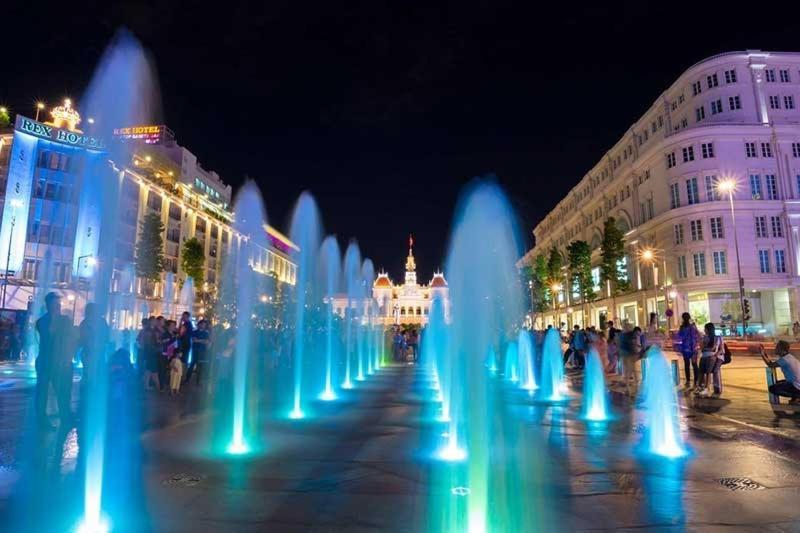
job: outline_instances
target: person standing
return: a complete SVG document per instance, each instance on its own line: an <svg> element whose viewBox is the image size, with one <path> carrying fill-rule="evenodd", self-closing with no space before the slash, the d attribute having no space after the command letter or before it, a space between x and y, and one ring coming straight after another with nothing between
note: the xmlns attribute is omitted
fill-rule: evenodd
<svg viewBox="0 0 800 533"><path fill-rule="evenodd" d="M210 333L208 329L208 323L204 318L198 322L197 328L193 333L191 362L187 370L186 382L188 383L192 375L196 372L196 385L199 386L202 376L206 374L208 365L208 349L210 342Z"/></svg>
<svg viewBox="0 0 800 533"><path fill-rule="evenodd" d="M639 334L633 329L629 323L625 323L620 338L619 356L622 361L623 369L623 378L625 382L626 392L631 397L635 396L638 390L638 386L639 380L637 364L641 345L639 338Z"/></svg>
<svg viewBox="0 0 800 533"><path fill-rule="evenodd" d="M187 364L188 366L191 355L193 332L194 329L191 320L191 316L188 311L182 313L179 325L178 324L177 343L177 350L179 353L180 358L186 368Z"/></svg>
<svg viewBox="0 0 800 533"><path fill-rule="evenodd" d="M68 319L61 314L61 298L56 292L50 292L45 297L45 304L46 312L37 321L35 326L39 339L39 354L35 362L37 376L36 393L35 397L37 418L40 424L47 425L47 402L51 385L56 397L59 416L63 426L71 422L72 355L69 346L70 325Z"/></svg>
<svg viewBox="0 0 800 533"><path fill-rule="evenodd" d="M716 334L714 323L707 323L704 328L705 334L701 343L702 353L700 363L701 383L694 393L700 397L711 397L710 384L711 378L717 364L721 364L720 354L724 357L722 345L722 338Z"/></svg>
<svg viewBox="0 0 800 533"><path fill-rule="evenodd" d="M152 317L143 320L143 326L137 338L137 345L139 346L140 354L144 354L143 359L145 365L144 382L144 387L147 391L152 389L152 382L155 381L155 389L161 390L161 383L159 375L159 363L161 352L155 329L156 319Z"/></svg>
<svg viewBox="0 0 800 533"><path fill-rule="evenodd" d="M105 372L104 365L107 347L110 339L108 326L104 318L100 316L94 303L87 303L85 307L84 318L79 327L79 347L83 364L80 386L79 408L81 415L85 414L89 394L94 388L100 372Z"/></svg>
<svg viewBox="0 0 800 533"><path fill-rule="evenodd" d="M619 357L618 330L609 326L608 331L607 350L608 364L605 371L609 373L617 372Z"/></svg>
<svg viewBox="0 0 800 533"><path fill-rule="evenodd" d="M682 321L678 331L678 338L680 342L680 352L684 362L685 385L687 389L691 387L697 388L700 382L697 345L700 336L696 326L691 321L691 317L688 312L684 312L681 317ZM694 378L693 383L691 380L693 372Z"/></svg>

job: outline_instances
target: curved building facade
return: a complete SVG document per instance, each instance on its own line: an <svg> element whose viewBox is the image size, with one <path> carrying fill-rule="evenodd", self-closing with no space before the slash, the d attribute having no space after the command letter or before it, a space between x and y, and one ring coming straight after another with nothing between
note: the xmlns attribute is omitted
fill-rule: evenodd
<svg viewBox="0 0 800 533"><path fill-rule="evenodd" d="M522 260L529 261L555 247L566 257L566 248L573 240L585 240L592 247L596 300L585 303L564 283L553 304L536 318L544 324L599 324L603 316L641 324L650 311L658 311L662 325L675 327L676 321L667 317L689 311L700 322L740 322L742 313L737 274L740 270L752 331L785 335L799 315L797 286L800 279L800 54L748 51L721 54L695 64L682 74L626 133L534 229L535 245ZM603 223L612 216L625 235L626 251L624 266L633 290L613 299L598 278ZM725 186L736 185L732 193Z"/></svg>

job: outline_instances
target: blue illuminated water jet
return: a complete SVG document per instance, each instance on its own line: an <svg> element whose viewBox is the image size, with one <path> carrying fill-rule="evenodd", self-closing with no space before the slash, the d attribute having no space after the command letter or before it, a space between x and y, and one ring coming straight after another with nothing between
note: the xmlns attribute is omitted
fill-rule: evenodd
<svg viewBox="0 0 800 533"><path fill-rule="evenodd" d="M316 284L317 276L317 262L322 230L320 214L314 199L308 192L303 192L299 198L294 210L290 227L290 238L297 247L291 254L297 266L296 271L293 325L293 382L292 408L289 415L290 419L300 419L305 417L304 392L305 380L309 379L304 373L306 341L317 318L311 315L318 310L319 289Z"/></svg>
<svg viewBox="0 0 800 533"><path fill-rule="evenodd" d="M352 358L357 349L357 336L356 329L358 325L361 286L360 274L361 262L360 251L357 243L351 239L345 252L344 266L345 286L347 293L347 306L345 312L345 352L344 356L345 362L345 375L341 388L346 389L353 389L352 364Z"/></svg>
<svg viewBox="0 0 800 533"><path fill-rule="evenodd" d="M597 422L608 420L609 416L608 398L605 381L603 365L598 353L593 347L588 352L586 359L583 388L583 401L582 416L585 420Z"/></svg>
<svg viewBox="0 0 800 533"><path fill-rule="evenodd" d="M667 458L677 458L685 456L687 452L680 430L679 421L679 407L677 395L672 380L672 376L669 362L659 347L655 346L649 349L647 353L648 370L643 380L643 385L640 394L640 400L643 407L645 429L642 444L643 450L647 453Z"/></svg>
<svg viewBox="0 0 800 533"><path fill-rule="evenodd" d="M324 281L326 306L326 319L325 340L326 352L324 384L324 388L318 397L325 401L332 401L337 398L334 388L334 362L338 360L337 354L334 353L338 345L334 330L334 311L333 300L338 290L341 267L341 261L339 245L335 237L327 236L321 245L320 264Z"/></svg>
<svg viewBox="0 0 800 533"><path fill-rule="evenodd" d="M505 354L505 378L512 383L516 383L519 382L519 354L516 342L513 341L508 343Z"/></svg>
<svg viewBox="0 0 800 533"><path fill-rule="evenodd" d="M565 399L565 395L562 389L564 381L563 359L561 349L561 339L559 333L555 328L551 328L546 332L542 348L542 364L540 388L537 395L538 398L545 401L561 401Z"/></svg>

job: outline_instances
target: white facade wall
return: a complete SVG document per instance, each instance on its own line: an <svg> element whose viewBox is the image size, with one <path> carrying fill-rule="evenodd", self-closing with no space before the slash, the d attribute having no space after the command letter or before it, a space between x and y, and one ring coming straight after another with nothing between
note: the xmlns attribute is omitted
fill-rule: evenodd
<svg viewBox="0 0 800 533"><path fill-rule="evenodd" d="M689 310L720 323L720 307L739 309L733 220L726 194L715 198L715 190L707 191L706 180L733 179L737 181L734 203L744 285L754 310L753 322L771 333L784 333L798 314L796 289L800 275L800 53L737 52L713 57L689 68L649 109L534 230L536 247L525 255L528 260L554 246L566 255L567 244L577 239L589 241L598 260L603 221L613 215L627 236L629 274L638 292L611 301L603 290L600 301L588 306L586 323L597 323L600 310L606 308L609 318L633 317L621 307L635 304L635 321L642 322L647 311L654 309L657 293L662 314L665 299L676 314ZM550 311L544 320L555 324L567 316L567 322L583 323L581 318L568 316L567 307L583 306L567 295L562 309ZM654 284L651 266L639 264L637 251L645 247L657 250L657 288ZM762 272L759 251L769 256L769 272ZM766 234L756 232L756 217L765 217ZM715 268L713 253L724 254L725 268ZM712 235L712 219L721 219L722 234ZM692 239L692 221L702 229L702 238ZM694 272L695 254L706 263ZM675 239L675 226L682 227L683 241ZM781 253L785 263L785 273L779 266ZM755 153L748 153L748 143L752 143ZM691 184L696 179L697 195Z"/></svg>

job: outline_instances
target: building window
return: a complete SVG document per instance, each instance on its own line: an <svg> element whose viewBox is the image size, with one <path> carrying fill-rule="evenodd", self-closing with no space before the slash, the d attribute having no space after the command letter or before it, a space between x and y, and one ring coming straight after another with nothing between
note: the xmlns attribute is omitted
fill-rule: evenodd
<svg viewBox="0 0 800 533"><path fill-rule="evenodd" d="M761 144L761 148L762 156L765 157L772 157L771 143L767 142L766 143L762 142Z"/></svg>
<svg viewBox="0 0 800 533"><path fill-rule="evenodd" d="M736 110L740 110L741 108L741 103L740 98L738 95L734 96L729 97L729 108L731 111Z"/></svg>
<svg viewBox="0 0 800 533"><path fill-rule="evenodd" d="M763 178L765 178L766 190L766 198L769 200L777 200L778 196L776 176L772 174L768 174Z"/></svg>
<svg viewBox="0 0 800 533"><path fill-rule="evenodd" d="M687 274L686 257L684 256L679 256L677 260L677 277L681 279L687 278Z"/></svg>
<svg viewBox="0 0 800 533"><path fill-rule="evenodd" d="M780 77L780 81L783 83L788 83L792 80L790 78L790 73L788 69L780 69L779 72Z"/></svg>
<svg viewBox="0 0 800 533"><path fill-rule="evenodd" d="M682 224L676 224L673 226L674 236L674 245L680 245L684 244L684 233Z"/></svg>
<svg viewBox="0 0 800 533"><path fill-rule="evenodd" d="M712 115L715 115L723 112L722 102L721 98L711 102L711 111Z"/></svg>
<svg viewBox="0 0 800 533"><path fill-rule="evenodd" d="M774 83L776 80L775 73L774 69L767 69L765 70L766 80L767 82Z"/></svg>
<svg viewBox="0 0 800 533"><path fill-rule="evenodd" d="M769 250L758 250L760 270L762 274L766 273L770 273L770 265Z"/></svg>
<svg viewBox="0 0 800 533"><path fill-rule="evenodd" d="M702 241L703 239L702 221L698 219L699 220L690 220L690 233L692 241Z"/></svg>
<svg viewBox="0 0 800 533"><path fill-rule="evenodd" d="M713 251L712 256L714 269L714 273L718 275L723 275L727 274L727 268L726 251Z"/></svg>
<svg viewBox="0 0 800 533"><path fill-rule="evenodd" d="M745 143L746 153L746 157L751 158L757 158L756 143L754 142L747 142Z"/></svg>
<svg viewBox="0 0 800 533"><path fill-rule="evenodd" d="M775 250L775 273L786 273L786 269L785 254L784 250Z"/></svg>
<svg viewBox="0 0 800 533"><path fill-rule="evenodd" d="M766 216L755 216L755 233L757 238L767 238Z"/></svg>
<svg viewBox="0 0 800 533"><path fill-rule="evenodd" d="M691 205L699 203L699 196L697 183L697 179L698 178L694 177L686 180L687 198L687 204Z"/></svg>
<svg viewBox="0 0 800 533"><path fill-rule="evenodd" d="M723 223L721 217L712 217L710 219L711 239L720 239L724 238Z"/></svg>
<svg viewBox="0 0 800 533"><path fill-rule="evenodd" d="M772 236L776 238L783 238L782 224L780 216L771 216L771 222Z"/></svg>
<svg viewBox="0 0 800 533"><path fill-rule="evenodd" d="M757 200L762 198L762 193L760 175L756 174L751 174L749 177L750 181L751 197Z"/></svg>
<svg viewBox="0 0 800 533"><path fill-rule="evenodd" d="M667 168L672 168L676 166L676 160L674 152L673 152L666 154L666 158Z"/></svg>
<svg viewBox="0 0 800 533"><path fill-rule="evenodd" d="M680 207L680 197L679 186L676 182L670 185L670 208L673 209Z"/></svg>
<svg viewBox="0 0 800 533"><path fill-rule="evenodd" d="M775 95L771 95L770 97L769 95L769 101L770 109L780 109L780 97Z"/></svg>
<svg viewBox="0 0 800 533"><path fill-rule="evenodd" d="M681 119L681 127L685 128L684 129L688 127L688 121L685 117Z"/></svg>
<svg viewBox="0 0 800 533"><path fill-rule="evenodd" d="M725 81L728 84L737 82L737 78L736 71L733 69L729 70L724 71Z"/></svg>
<svg viewBox="0 0 800 533"><path fill-rule="evenodd" d="M694 155L693 146L688 146L690 147L686 147L682 148L682 150L683 162L686 163L692 161L694 161Z"/></svg>
<svg viewBox="0 0 800 533"><path fill-rule="evenodd" d="M705 256L704 252L699 252L693 254L694 275L698 277L706 275L706 269Z"/></svg>
<svg viewBox="0 0 800 533"><path fill-rule="evenodd" d="M787 109L794 109L794 101L793 96L789 95L783 96L784 106Z"/></svg>
<svg viewBox="0 0 800 533"><path fill-rule="evenodd" d="M147 206L157 212L160 212L162 207L162 200L159 194L151 190L148 195Z"/></svg>
<svg viewBox="0 0 800 533"><path fill-rule="evenodd" d="M714 148L713 143L702 143L701 146L702 157L705 159L714 157Z"/></svg>
<svg viewBox="0 0 800 533"><path fill-rule="evenodd" d="M701 107L696 108L696 120L697 122L702 121L705 117L705 115L704 106L699 106Z"/></svg>
<svg viewBox="0 0 800 533"><path fill-rule="evenodd" d="M794 142L796 143L792 143L792 154L794 158L796 158L800 157L800 143Z"/></svg>
<svg viewBox="0 0 800 533"><path fill-rule="evenodd" d="M717 176L712 175L710 176L705 176L705 180L706 194L707 201L719 201L721 198L718 186L718 180Z"/></svg>
<svg viewBox="0 0 800 533"><path fill-rule="evenodd" d="M718 78L716 73L713 74L708 76L707 77L707 85L709 89L713 88L718 86Z"/></svg>
<svg viewBox="0 0 800 533"><path fill-rule="evenodd" d="M646 201L647 208L648 214L648 220L653 218L655 213L654 206L654 202L653 198L648 198Z"/></svg>
<svg viewBox="0 0 800 533"><path fill-rule="evenodd" d="M702 89L700 81L698 81L692 84L692 92L693 96L696 96L702 93Z"/></svg>

